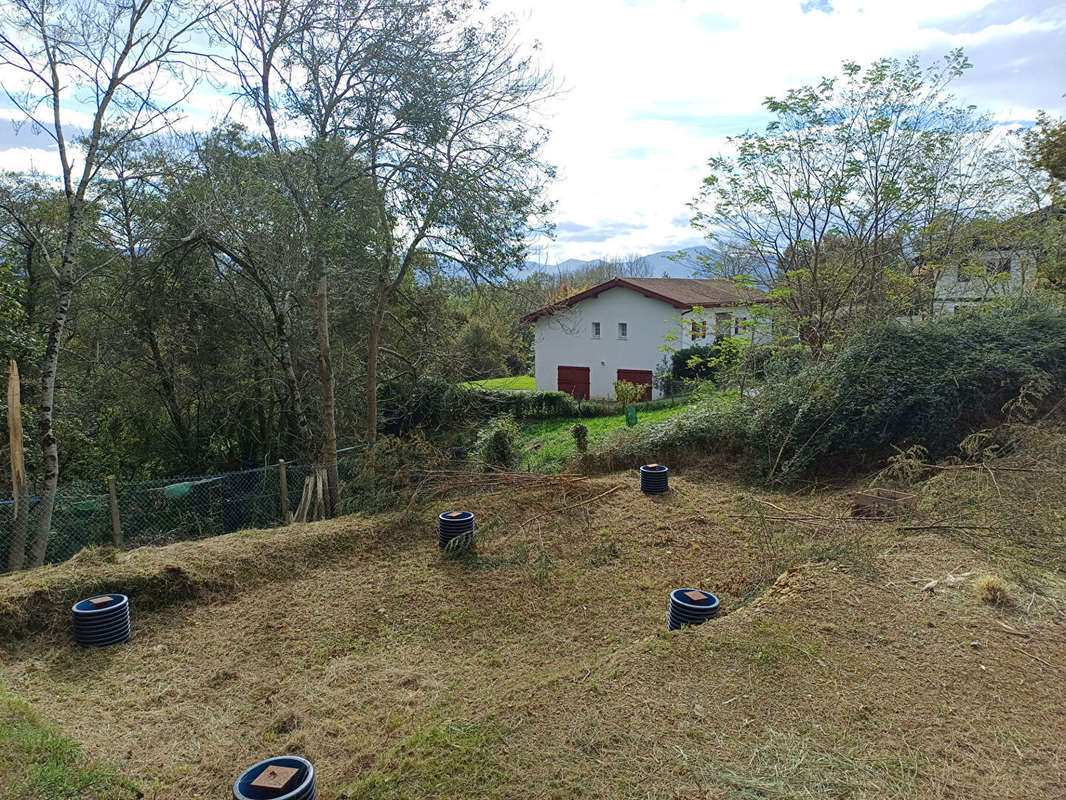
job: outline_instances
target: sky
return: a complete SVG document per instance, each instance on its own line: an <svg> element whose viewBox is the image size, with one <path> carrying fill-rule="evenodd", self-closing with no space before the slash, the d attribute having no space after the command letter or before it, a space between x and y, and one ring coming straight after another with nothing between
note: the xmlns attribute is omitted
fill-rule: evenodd
<svg viewBox="0 0 1066 800"><path fill-rule="evenodd" d="M555 242L540 242L531 257L543 263L649 253L702 243L689 224L688 204L698 192L708 158L726 147L726 137L766 125L762 100L837 71L845 59L865 64L883 56L919 56L928 64L961 45L975 66L953 88L960 99L988 111L1005 124L1032 121L1038 108L1061 116L1066 105L1066 2L961 0L791 0L728 2L665 0L496 0L494 6L515 13L526 35L539 40L543 59L552 65L566 92L554 102L547 121L553 132L546 156L560 171L551 194L557 203Z"/></svg>
<svg viewBox="0 0 1066 800"><path fill-rule="evenodd" d="M704 243L690 225L687 204L697 194L708 158L727 149L726 137L766 125L763 99L838 72L842 60L866 63L883 56L906 57L917 53L927 64L962 46L975 66L953 86L959 99L990 113L1005 125L1029 124L1041 108L1059 116L1066 112L1066 3L1036 0L749 0L489 0L492 11L513 14L525 40L538 43L538 59L552 68L562 91L541 112L553 133L544 155L559 171L549 196L556 202L556 238L534 242L530 258L543 263L644 254ZM0 169L56 170L46 137L33 135L26 126L17 134L5 120L16 115L0 101ZM182 127L207 127L227 111L228 98L204 91Z"/></svg>

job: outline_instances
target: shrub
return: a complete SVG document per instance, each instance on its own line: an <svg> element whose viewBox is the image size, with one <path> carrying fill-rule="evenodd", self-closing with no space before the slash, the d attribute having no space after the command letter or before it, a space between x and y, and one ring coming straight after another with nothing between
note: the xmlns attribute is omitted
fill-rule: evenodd
<svg viewBox="0 0 1066 800"><path fill-rule="evenodd" d="M998 607L1003 607L1009 605L1011 600L1006 582L999 576L987 574L979 577L975 584L975 592L979 600L986 604Z"/></svg>
<svg viewBox="0 0 1066 800"><path fill-rule="evenodd" d="M575 441L575 446L578 452L583 454L587 452L588 442L588 430L586 426L581 424L575 424L571 429L571 433Z"/></svg>
<svg viewBox="0 0 1066 800"><path fill-rule="evenodd" d="M631 405L638 401L644 395L645 389L644 385L635 384L624 380L618 380L613 383L616 398L619 404L624 407Z"/></svg>
<svg viewBox="0 0 1066 800"><path fill-rule="evenodd" d="M789 481L840 462L855 470L883 458L895 447L923 445L934 459L952 452L969 433L1002 420L1003 406L1034 381L1049 382L1059 389L1066 383L1066 314L1039 310L1002 308L909 324L891 323L876 326L847 340L836 354L779 381L763 384L755 405L747 446L760 474Z"/></svg>
<svg viewBox="0 0 1066 800"><path fill-rule="evenodd" d="M661 459L675 453L725 451L742 459L765 478L789 483L813 473L845 469L853 472L873 466L897 449L923 445L933 460L951 454L970 433L1004 420L1004 405L1038 385L1045 402L1053 402L1066 384L1066 314L1021 304L909 324L889 323L872 327L851 337L835 352L794 372L795 361L782 370L771 369L753 396L726 408L715 398L697 411L666 424L646 426L607 437L596 455L619 464Z"/></svg>
<svg viewBox="0 0 1066 800"><path fill-rule="evenodd" d="M479 431L476 447L478 459L487 467L493 467L503 469L512 469L518 464L519 458L518 442L521 434L515 422L509 417L503 416L494 420Z"/></svg>

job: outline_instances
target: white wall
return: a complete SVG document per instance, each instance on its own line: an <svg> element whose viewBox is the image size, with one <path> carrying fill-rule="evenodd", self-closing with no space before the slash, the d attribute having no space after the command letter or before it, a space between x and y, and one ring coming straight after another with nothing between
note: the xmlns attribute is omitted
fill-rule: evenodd
<svg viewBox="0 0 1066 800"><path fill-rule="evenodd" d="M540 318L535 322L535 372L536 390L557 391L557 366L590 367L590 397L614 399L613 385L619 369L650 370L654 375L668 354L662 351L668 333L679 338L669 343L673 350L691 345L689 313L624 287L615 287L599 295ZM747 318L746 308L709 309L702 314L708 325L708 336L695 344L711 344L714 338L714 313L728 310L743 319ZM628 323L628 336L623 340L618 338L618 322ZM599 340L592 337L592 322L599 322L601 331ZM662 393L653 387L653 397L660 397Z"/></svg>
<svg viewBox="0 0 1066 800"><path fill-rule="evenodd" d="M938 273L934 292L934 313L952 313L956 307L971 305L986 300L1007 295L1020 295L1034 283L1035 271L1030 259L1014 251L1006 249L1000 251L985 251L976 257L984 265L988 276L968 275L954 267L946 267ZM1010 275L996 275L999 263L1010 259Z"/></svg>

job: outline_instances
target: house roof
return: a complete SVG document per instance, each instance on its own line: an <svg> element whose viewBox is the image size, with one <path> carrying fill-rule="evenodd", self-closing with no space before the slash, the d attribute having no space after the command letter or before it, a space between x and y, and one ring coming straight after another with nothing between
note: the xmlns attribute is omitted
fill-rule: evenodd
<svg viewBox="0 0 1066 800"><path fill-rule="evenodd" d="M769 297L760 290L741 287L729 280L718 280L687 278L628 278L620 277L600 284L521 317L521 322L530 323L542 317L596 296L610 289L618 287L630 289L650 298L662 301L676 308L689 310L695 306L716 307L769 302Z"/></svg>

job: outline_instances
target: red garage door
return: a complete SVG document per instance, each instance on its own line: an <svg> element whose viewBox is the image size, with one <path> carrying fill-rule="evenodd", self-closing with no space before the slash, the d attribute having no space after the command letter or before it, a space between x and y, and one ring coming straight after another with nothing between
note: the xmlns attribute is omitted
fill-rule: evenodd
<svg viewBox="0 0 1066 800"><path fill-rule="evenodd" d="M652 371L646 370L633 370L619 369L617 372L617 380L622 381L626 381L638 385L645 385L645 390L644 394L640 399L644 401L650 401L652 398Z"/></svg>
<svg viewBox="0 0 1066 800"><path fill-rule="evenodd" d="M590 367L558 366L558 390L568 393L577 398L589 399L590 387Z"/></svg>

